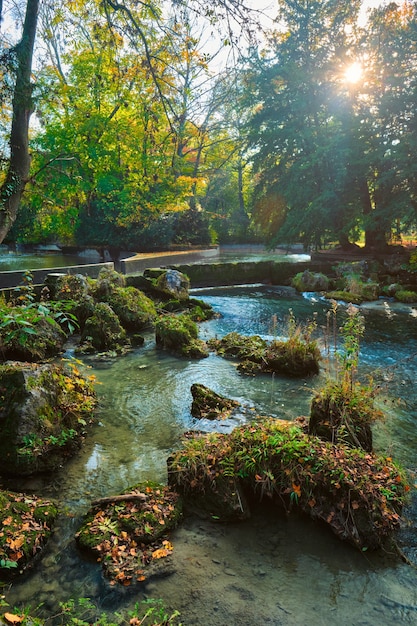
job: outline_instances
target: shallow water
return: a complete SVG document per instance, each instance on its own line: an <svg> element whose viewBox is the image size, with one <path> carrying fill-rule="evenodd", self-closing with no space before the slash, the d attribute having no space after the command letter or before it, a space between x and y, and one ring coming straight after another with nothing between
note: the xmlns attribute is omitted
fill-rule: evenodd
<svg viewBox="0 0 417 626"><path fill-rule="evenodd" d="M336 539L325 527L295 516L289 518L270 510L257 511L246 523L221 525L191 518L173 534L175 575L149 583L139 589L113 589L103 579L98 566L81 558L72 539L91 499L119 492L144 479L166 481L166 459L182 433L190 428L213 429L212 422L198 422L190 416L191 385L198 381L220 393L244 401L261 413L289 419L308 412L312 389L324 379L325 374L304 381L275 376L247 377L238 374L234 363L213 355L200 361L180 360L156 350L152 335L147 336L145 346L118 360L84 362L101 382L97 389L100 396L99 424L91 432L78 456L51 480L30 479L24 488L58 498L71 515L61 517L53 538L36 570L11 588L6 595L11 604L39 606L45 614L56 611L58 603L72 597L90 597L105 611L126 608L145 596L164 599L166 606L179 609L185 626L256 626L260 624L325 626L337 622L342 625L368 625L417 624L417 571L391 555L360 553ZM412 386L416 376L417 330L416 311L411 307L382 302L364 308L366 331L361 350L361 375L372 374L381 391L379 402L386 412L386 420L376 430L376 446L402 461L409 469L415 469L417 393ZM223 317L200 325L200 337L222 336L231 330L270 337L285 336L289 308L299 320L311 319L316 312L322 338L328 304L314 294L296 295L289 289L259 285L199 290L194 294L210 303ZM417 562L416 507L413 503L407 512L409 524L400 537L407 556ZM247 417L243 414L232 423L222 422L219 428L226 431Z"/></svg>

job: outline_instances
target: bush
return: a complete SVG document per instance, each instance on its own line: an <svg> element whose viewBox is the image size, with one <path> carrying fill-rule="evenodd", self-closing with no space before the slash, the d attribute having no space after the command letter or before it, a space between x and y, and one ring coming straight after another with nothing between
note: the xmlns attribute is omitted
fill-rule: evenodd
<svg viewBox="0 0 417 626"><path fill-rule="evenodd" d="M394 296L397 301L404 303L412 303L417 302L417 293L413 291L409 290L402 289L395 292Z"/></svg>

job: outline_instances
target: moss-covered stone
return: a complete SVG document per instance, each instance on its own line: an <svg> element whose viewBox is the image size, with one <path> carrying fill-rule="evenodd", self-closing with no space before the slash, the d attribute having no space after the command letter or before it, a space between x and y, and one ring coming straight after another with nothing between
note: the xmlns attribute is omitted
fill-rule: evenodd
<svg viewBox="0 0 417 626"><path fill-rule="evenodd" d="M225 419L229 417L234 409L240 406L239 402L225 397L215 392L202 384L195 383L191 387L191 392L193 399L191 410L192 416L199 419L203 419L203 418L212 420L217 419Z"/></svg>
<svg viewBox="0 0 417 626"><path fill-rule="evenodd" d="M9 307L5 306L0 308L0 360L18 360L32 362L38 362L57 355L62 351L66 335L57 322L48 315L38 311L35 307Z"/></svg>
<svg viewBox="0 0 417 626"><path fill-rule="evenodd" d="M56 469L77 449L85 431L86 425L92 421L96 398L91 379L84 378L75 365L39 365L15 362L0 366L0 474L24 475Z"/></svg>
<svg viewBox="0 0 417 626"><path fill-rule="evenodd" d="M128 493L103 499L93 504L76 536L79 547L92 553L102 564L105 574L112 580L126 585L136 581L140 582L152 575L161 573L161 568L155 567L161 557L168 557L172 552L172 546L166 538L168 532L177 526L182 516L182 500L178 494L166 486L150 482L144 482L129 488Z"/></svg>
<svg viewBox="0 0 417 626"><path fill-rule="evenodd" d="M120 323L127 332L136 332L141 330L150 325L155 321L157 314L154 302L143 293L134 287L115 287L107 296L103 296L104 300L109 304L119 319Z"/></svg>
<svg viewBox="0 0 417 626"><path fill-rule="evenodd" d="M294 277L292 281L292 286L299 292L304 292L327 291L329 288L330 281L328 277L321 273L306 270L303 272L297 273Z"/></svg>
<svg viewBox="0 0 417 626"><path fill-rule="evenodd" d="M203 358L208 356L208 349L205 343L198 339L198 328L196 323L186 314L178 315L165 315L160 317L156 323L155 328L156 345L172 353L193 358Z"/></svg>
<svg viewBox="0 0 417 626"><path fill-rule="evenodd" d="M320 353L317 343L310 339L304 340L300 333L295 333L286 341L267 341L258 336L243 336L233 332L218 340L214 339L208 342L209 347L216 350L219 355L239 359L240 363L238 368L242 373L251 374L266 372L274 372L290 376L303 376L317 374L319 371Z"/></svg>
<svg viewBox="0 0 417 626"><path fill-rule="evenodd" d="M171 487L183 495L185 507L194 509L201 504L204 512L221 519L237 519L248 514L247 502L259 502L264 498L290 513L294 508L328 524L335 534L360 549L377 548L385 545L399 527L401 510L406 500L409 488L405 472L389 458L379 457L363 450L339 444L335 445L304 433L298 426L277 419L265 418L234 429L231 433L187 434L182 447L168 459L168 480Z"/></svg>
<svg viewBox="0 0 417 626"><path fill-rule="evenodd" d="M367 451L371 452L373 448L373 441L371 425L378 419L382 417L382 412L375 408L372 390L358 383L350 385L346 382L328 381L324 387L316 391L312 400L311 405L308 432L321 438L334 443L342 442L355 447L360 447Z"/></svg>
<svg viewBox="0 0 417 626"><path fill-rule="evenodd" d="M22 573L31 566L35 558L39 556L51 532L58 513L57 507L53 502L30 495L5 491L0 491L0 581L6 581L15 576Z"/></svg>
<svg viewBox="0 0 417 626"><path fill-rule="evenodd" d="M117 316L108 303L100 302L95 306L93 315L86 320L81 337L81 344L77 351L82 352L107 351L114 351L117 353L123 353L131 346L125 330L122 326Z"/></svg>
<svg viewBox="0 0 417 626"><path fill-rule="evenodd" d="M405 303L413 303L417 302L417 292L411 290L401 289L400 289L395 292L394 296L397 301Z"/></svg>

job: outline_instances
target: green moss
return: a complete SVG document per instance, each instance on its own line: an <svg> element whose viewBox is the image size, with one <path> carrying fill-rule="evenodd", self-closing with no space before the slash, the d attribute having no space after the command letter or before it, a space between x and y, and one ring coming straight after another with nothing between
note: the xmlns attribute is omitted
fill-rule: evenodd
<svg viewBox="0 0 417 626"><path fill-rule="evenodd" d="M169 315L161 316L156 323L155 328L156 344L164 349L174 353L193 358L200 358L208 356L208 350L204 342L198 339L198 328L196 323L186 314L180 314L178 315Z"/></svg>
<svg viewBox="0 0 417 626"><path fill-rule="evenodd" d="M407 303L412 303L417 302L417 293L413 291L409 290L402 289L395 292L395 299L400 302Z"/></svg>
<svg viewBox="0 0 417 626"><path fill-rule="evenodd" d="M109 295L105 298L117 316L123 328L129 332L136 332L152 324L155 319L157 314L154 302L143 293L134 287L115 287Z"/></svg>
<svg viewBox="0 0 417 626"><path fill-rule="evenodd" d="M295 507L314 518L326 521L338 536L359 548L376 548L382 546L399 526L401 510L406 500L409 488L405 472L389 458L378 456L340 444L335 445L306 434L298 427L290 423L272 419L262 419L237 428L228 435L218 433L190 436L183 442L183 447L172 455L169 461L169 484L184 495L186 506L192 506L199 499L209 494L213 514L216 510L222 512L224 503L239 489L258 499L266 497L280 507L284 506L288 513Z"/></svg>
<svg viewBox="0 0 417 626"><path fill-rule="evenodd" d="M361 304L365 299L360 295L345 291L340 290L338 291L333 291L326 293L326 298L331 299L338 301L343 301L348 303L357 304Z"/></svg>
<svg viewBox="0 0 417 626"><path fill-rule="evenodd" d="M91 317L86 320L83 332L81 338L81 343L91 345L92 349L101 351L112 350L119 350L124 351L130 343L127 337L126 332L120 323L119 319L108 303L100 302L95 306L94 313Z"/></svg>

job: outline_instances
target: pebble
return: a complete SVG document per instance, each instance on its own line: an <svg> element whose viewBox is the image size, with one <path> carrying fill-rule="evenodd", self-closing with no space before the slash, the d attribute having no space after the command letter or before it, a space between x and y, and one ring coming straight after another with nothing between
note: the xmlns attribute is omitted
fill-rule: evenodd
<svg viewBox="0 0 417 626"><path fill-rule="evenodd" d="M232 569L228 569L228 568L224 570L224 573L229 576L235 577L237 575L236 572L235 573Z"/></svg>

